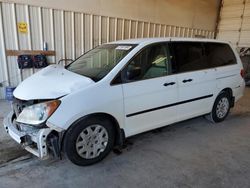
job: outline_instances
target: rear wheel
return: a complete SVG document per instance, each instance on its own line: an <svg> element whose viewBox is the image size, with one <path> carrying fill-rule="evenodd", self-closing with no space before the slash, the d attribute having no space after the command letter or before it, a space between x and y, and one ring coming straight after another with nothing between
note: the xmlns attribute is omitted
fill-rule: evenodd
<svg viewBox="0 0 250 188"><path fill-rule="evenodd" d="M228 116L230 109L230 95L226 92L221 92L216 99L211 113L207 116L206 116L210 121L215 122L215 123L224 121L224 119Z"/></svg>
<svg viewBox="0 0 250 188"><path fill-rule="evenodd" d="M105 158L112 149L114 144L114 132L112 124L109 120L92 117L94 118L90 118L81 120L73 125L67 132L65 136L64 145L64 149L67 156L73 163L77 165L84 166L90 165L98 162Z"/></svg>

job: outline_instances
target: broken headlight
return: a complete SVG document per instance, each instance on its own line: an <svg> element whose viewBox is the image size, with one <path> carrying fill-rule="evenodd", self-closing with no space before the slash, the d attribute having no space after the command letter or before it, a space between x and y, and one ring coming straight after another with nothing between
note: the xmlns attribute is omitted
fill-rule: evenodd
<svg viewBox="0 0 250 188"><path fill-rule="evenodd" d="M17 117L16 121L20 123L34 125L39 125L45 122L54 112L58 107L60 105L60 101L58 100L54 100L50 101L29 106L24 108L20 115Z"/></svg>

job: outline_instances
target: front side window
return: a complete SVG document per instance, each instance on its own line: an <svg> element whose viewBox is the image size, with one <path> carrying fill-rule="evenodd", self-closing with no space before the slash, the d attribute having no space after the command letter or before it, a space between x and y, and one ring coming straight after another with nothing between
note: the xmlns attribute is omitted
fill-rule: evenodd
<svg viewBox="0 0 250 188"><path fill-rule="evenodd" d="M98 47L86 53L76 60L71 64L66 67L66 69L75 73L88 77L97 82L107 75L131 50L135 47L135 45L125 44L107 44Z"/></svg>
<svg viewBox="0 0 250 188"><path fill-rule="evenodd" d="M169 62L168 60L167 49L166 44L157 44L147 47L143 50L137 55L133 58L125 69L125 77L127 81L134 81L147 79L159 77L169 75L171 71L170 70Z"/></svg>

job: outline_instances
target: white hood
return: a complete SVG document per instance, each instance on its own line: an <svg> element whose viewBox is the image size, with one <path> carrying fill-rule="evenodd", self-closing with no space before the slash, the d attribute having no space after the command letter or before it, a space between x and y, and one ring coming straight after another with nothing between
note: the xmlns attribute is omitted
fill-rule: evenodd
<svg viewBox="0 0 250 188"><path fill-rule="evenodd" d="M47 67L30 77L23 81L14 91L14 96L19 99L23 100L46 99L55 99L73 92L74 91L78 90L95 83L94 81L88 78L69 71L63 67L59 65L52 65Z"/></svg>

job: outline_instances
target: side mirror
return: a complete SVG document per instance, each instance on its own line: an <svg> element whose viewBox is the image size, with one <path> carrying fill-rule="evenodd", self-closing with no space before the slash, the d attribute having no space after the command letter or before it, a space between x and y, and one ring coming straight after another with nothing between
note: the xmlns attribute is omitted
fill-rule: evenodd
<svg viewBox="0 0 250 188"><path fill-rule="evenodd" d="M132 67L129 67L127 71L126 76L128 80L132 80L136 78L137 76L138 78L141 74L141 67L134 66L130 66Z"/></svg>

